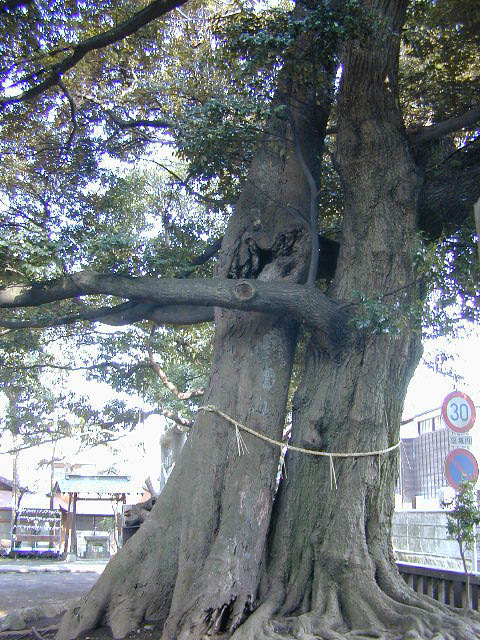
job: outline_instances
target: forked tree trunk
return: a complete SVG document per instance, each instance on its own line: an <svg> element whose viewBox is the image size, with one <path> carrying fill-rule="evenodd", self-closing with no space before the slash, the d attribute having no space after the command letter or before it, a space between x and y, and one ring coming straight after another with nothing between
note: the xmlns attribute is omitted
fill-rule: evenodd
<svg viewBox="0 0 480 640"><path fill-rule="evenodd" d="M107 624L115 637L122 637L146 619L163 625L163 639L200 638L203 634L235 628L253 607L263 566L264 549L274 496L279 450L243 434L249 455L238 456L236 432L220 417L201 411L173 472L148 519L111 562L82 605L66 614L56 638L65 640L102 624ZM310 261L310 238L308 221L311 192L296 152L288 120L273 115L249 171L249 176L222 245L218 274L223 277L304 282ZM214 353L209 384L203 402L217 407L230 416L278 440L282 437L297 328L287 317L217 310ZM329 95L321 96L318 123L305 118L305 105L312 99L303 83L292 80L294 65L285 71L277 102L287 102L303 157L313 175L321 153L316 142L323 141L328 113Z"/></svg>
<svg viewBox="0 0 480 640"><path fill-rule="evenodd" d="M292 443L303 448L340 453L380 451L398 443L402 408L407 386L421 354L419 319L414 307L422 300L414 268L418 198L420 178L406 142L396 94L396 71L400 33L407 3L400 0L369 0L363 4L375 12L377 23L370 37L349 43L345 50L338 108L337 161L345 197L343 237L336 276L328 294L337 301L355 301L360 293L372 302L376 312L369 315L365 305L363 323L368 328L358 331L344 353L331 353L313 340L309 346L302 380L294 400ZM259 640L265 638L351 638L362 629L373 638L445 638L463 640L478 636L480 627L453 614L444 607L415 593L405 585L395 566L391 544L391 521L399 451L366 457L333 458L334 474L329 459L295 452L287 453L287 471L275 502L268 548L267 569L258 609L234 635L235 640ZM353 315L362 310L352 305Z"/></svg>
<svg viewBox="0 0 480 640"><path fill-rule="evenodd" d="M480 632L473 622L454 617L447 608L420 597L404 584L395 568L389 541L397 454L335 460L335 487L331 487L330 461L298 453L288 454L287 479L282 482L270 519L278 454L270 445L244 435L249 455L237 456L235 431L222 419L201 412L181 457L150 518L112 561L82 606L65 617L58 638L65 640L106 621L118 638L148 618L164 624L163 640L202 638L205 633L236 629L252 606L261 605L234 633L234 639L355 637L355 630L370 628L370 638L443 638L469 640ZM408 315L421 296L415 281L414 254L420 179L406 142L396 92L396 68L406 0L365 0L364 5L377 15L371 34L346 46L338 110L337 161L343 185L345 209L342 246L337 271L329 293L333 300L352 303L360 292L391 317L388 322L372 314L367 330L352 329L352 340L341 354L311 339L302 380L294 401L293 442L307 448L333 452L380 451L398 442L401 411L407 384L420 356L420 328L416 314ZM269 135L259 148L224 244L219 274L230 277L303 280L307 268L305 223L299 222L298 212L309 212L311 194L293 144L286 141L286 121L272 119ZM285 318L217 311L215 356L205 402L278 440L281 436L296 330ZM319 127L309 132L313 119L299 117L298 107L308 101L308 91L288 79L280 89L287 97L304 157L315 170L315 139L324 139ZM265 559L265 536L270 523ZM359 308L352 305L352 319Z"/></svg>

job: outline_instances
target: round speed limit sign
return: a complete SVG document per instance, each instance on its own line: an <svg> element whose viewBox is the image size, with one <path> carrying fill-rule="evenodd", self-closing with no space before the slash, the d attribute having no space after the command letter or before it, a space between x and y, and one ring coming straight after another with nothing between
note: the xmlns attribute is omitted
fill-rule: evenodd
<svg viewBox="0 0 480 640"><path fill-rule="evenodd" d="M442 415L447 427L457 433L465 433L471 429L475 421L476 414L473 402L466 394L459 392L452 392L445 397L442 406Z"/></svg>

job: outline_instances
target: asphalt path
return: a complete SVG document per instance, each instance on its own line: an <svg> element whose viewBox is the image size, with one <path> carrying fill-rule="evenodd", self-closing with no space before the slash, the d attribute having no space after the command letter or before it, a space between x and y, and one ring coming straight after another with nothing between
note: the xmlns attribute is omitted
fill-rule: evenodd
<svg viewBox="0 0 480 640"><path fill-rule="evenodd" d="M87 593L99 578L99 573L66 573L31 572L27 573L8 573L0 574L0 617L14 610L29 607L45 604L58 603L78 597Z"/></svg>

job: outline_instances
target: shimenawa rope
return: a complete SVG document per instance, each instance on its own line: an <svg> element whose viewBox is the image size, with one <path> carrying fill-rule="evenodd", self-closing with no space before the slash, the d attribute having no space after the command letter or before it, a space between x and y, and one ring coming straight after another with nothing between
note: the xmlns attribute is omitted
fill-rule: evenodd
<svg viewBox="0 0 480 640"><path fill-rule="evenodd" d="M249 451L241 435L239 430L242 430L262 440L282 449L285 448L298 452L319 457L329 457L330 479L331 489L337 488L336 477L333 460L334 457L341 458L379 456L390 452L400 447L401 441L390 447L381 450L364 452L354 452L350 453L340 452L328 452L309 449L288 444L271 438L246 426L229 416L213 405L199 406L199 410L216 413L227 421L235 426L236 432L237 444L239 455Z"/></svg>

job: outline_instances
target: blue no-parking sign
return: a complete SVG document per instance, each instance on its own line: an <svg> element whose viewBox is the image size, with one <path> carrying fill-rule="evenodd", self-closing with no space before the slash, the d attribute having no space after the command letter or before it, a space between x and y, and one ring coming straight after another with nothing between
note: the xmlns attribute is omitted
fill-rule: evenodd
<svg viewBox="0 0 480 640"><path fill-rule="evenodd" d="M455 449L450 451L445 460L445 476L450 486L457 490L459 489L462 482L466 480L474 482L478 479L479 471L476 459L471 452L465 449Z"/></svg>

